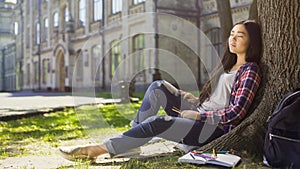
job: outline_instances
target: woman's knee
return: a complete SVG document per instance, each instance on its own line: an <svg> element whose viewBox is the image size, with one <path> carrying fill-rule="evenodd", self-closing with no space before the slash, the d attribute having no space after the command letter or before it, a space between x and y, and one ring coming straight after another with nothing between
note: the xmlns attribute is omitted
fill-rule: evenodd
<svg viewBox="0 0 300 169"><path fill-rule="evenodd" d="M157 123L162 122L164 122L162 123L167 122L171 122L173 118L171 116L165 115L163 116L152 116L147 118L143 123L148 123L159 122Z"/></svg>
<svg viewBox="0 0 300 169"><path fill-rule="evenodd" d="M164 80L155 80L157 81L152 82L150 86L149 87L149 88L154 89L161 88L164 82Z"/></svg>

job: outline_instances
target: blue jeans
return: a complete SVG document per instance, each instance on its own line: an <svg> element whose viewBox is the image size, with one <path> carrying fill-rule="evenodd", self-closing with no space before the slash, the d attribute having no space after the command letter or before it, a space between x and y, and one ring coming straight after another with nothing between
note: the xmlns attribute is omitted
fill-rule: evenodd
<svg viewBox="0 0 300 169"><path fill-rule="evenodd" d="M176 96L169 91L164 85L164 80L156 81L151 84L147 90L140 108L134 120L138 125L118 136L109 140L104 143L109 153L113 156L127 151L134 148L144 145L154 137L160 137L172 141L194 146L201 146L224 134L224 131L216 125L211 125L207 123L179 117L177 113L172 110L173 106L181 110L196 110L196 106L192 104L182 100L181 96ZM161 106L167 114L166 116L156 116Z"/></svg>

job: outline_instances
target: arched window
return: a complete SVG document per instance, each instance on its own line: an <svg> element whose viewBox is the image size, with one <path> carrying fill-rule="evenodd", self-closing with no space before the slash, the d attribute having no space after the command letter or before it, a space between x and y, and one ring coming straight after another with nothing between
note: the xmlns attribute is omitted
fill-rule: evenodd
<svg viewBox="0 0 300 169"><path fill-rule="evenodd" d="M57 28L59 24L59 17L58 12L55 12L53 16L53 24L54 28Z"/></svg>
<svg viewBox="0 0 300 169"><path fill-rule="evenodd" d="M69 20L69 15L70 17L69 12L69 10L67 6L66 5L64 12L65 17L64 15L65 19L65 22L68 22Z"/></svg>
<svg viewBox="0 0 300 169"><path fill-rule="evenodd" d="M44 21L44 33L43 31L44 35L44 41L48 41L48 31L49 23L48 18L45 18Z"/></svg>

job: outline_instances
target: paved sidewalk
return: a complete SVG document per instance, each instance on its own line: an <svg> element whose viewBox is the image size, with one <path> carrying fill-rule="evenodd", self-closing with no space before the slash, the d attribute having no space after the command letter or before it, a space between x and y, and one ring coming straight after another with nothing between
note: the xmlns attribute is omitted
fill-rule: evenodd
<svg viewBox="0 0 300 169"><path fill-rule="evenodd" d="M83 96L72 96L72 93L45 92L39 92L25 91L27 92L4 93L0 93L0 121L11 120L16 119L21 117L25 117L48 112L62 110L68 107L74 107L82 105L93 104L105 104L119 102L121 101L117 99L108 99L91 97Z"/></svg>

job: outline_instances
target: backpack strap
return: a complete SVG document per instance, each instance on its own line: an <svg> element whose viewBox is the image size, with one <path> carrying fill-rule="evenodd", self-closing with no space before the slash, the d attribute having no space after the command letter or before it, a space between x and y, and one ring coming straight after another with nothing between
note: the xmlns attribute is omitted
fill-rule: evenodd
<svg viewBox="0 0 300 169"><path fill-rule="evenodd" d="M267 122L268 123L272 117L276 116L279 112L286 104L288 102L293 100L298 97L300 97L300 90L296 91L295 92L286 94L284 97L279 103L275 109L273 114L272 115L268 117Z"/></svg>

